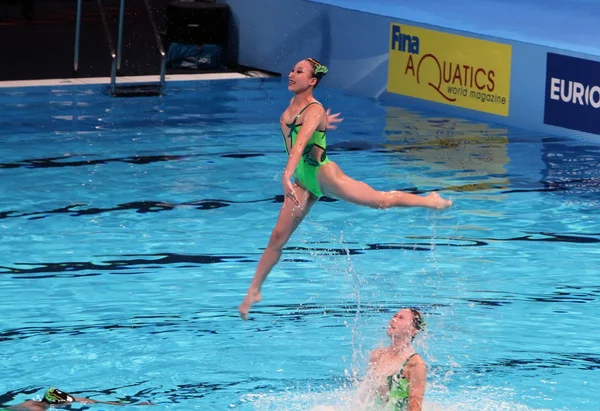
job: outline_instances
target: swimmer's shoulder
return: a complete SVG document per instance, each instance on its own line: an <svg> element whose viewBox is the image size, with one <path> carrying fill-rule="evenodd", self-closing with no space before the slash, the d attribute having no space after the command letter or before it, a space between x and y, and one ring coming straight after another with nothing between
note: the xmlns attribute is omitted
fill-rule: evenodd
<svg viewBox="0 0 600 411"><path fill-rule="evenodd" d="M414 354L407 362L405 368L405 372L410 375L412 373L416 371L426 371L426 364L424 359L418 354Z"/></svg>
<svg viewBox="0 0 600 411"><path fill-rule="evenodd" d="M375 364L379 362L382 356L385 352L386 351L386 347L375 348L371 353L370 358L370 362L371 364Z"/></svg>

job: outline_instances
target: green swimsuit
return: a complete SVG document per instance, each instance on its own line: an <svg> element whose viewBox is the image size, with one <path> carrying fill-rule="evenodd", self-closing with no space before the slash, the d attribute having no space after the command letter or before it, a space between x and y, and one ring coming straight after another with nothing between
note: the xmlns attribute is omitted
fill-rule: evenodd
<svg viewBox="0 0 600 411"><path fill-rule="evenodd" d="M296 180L311 193L317 197L322 197L323 195L318 182L317 175L320 167L330 162L326 154L326 131L316 130L307 143L297 167L294 173ZM317 102L310 103L300 111L291 124L286 124L289 128L289 133L287 138L291 139L291 143L290 147L293 147L296 141L296 138L300 131L301 124L296 124L297 120L304 111L310 106L314 104L320 104ZM310 155L314 146L320 147L323 151L320 159L316 159ZM284 135L284 143L289 157L288 145Z"/></svg>
<svg viewBox="0 0 600 411"><path fill-rule="evenodd" d="M408 362L416 353L414 353L406 359L401 368L395 375L391 375L387 377L389 393L388 402L393 405L393 411L402 411L408 409L409 389L409 382L403 375L404 368Z"/></svg>

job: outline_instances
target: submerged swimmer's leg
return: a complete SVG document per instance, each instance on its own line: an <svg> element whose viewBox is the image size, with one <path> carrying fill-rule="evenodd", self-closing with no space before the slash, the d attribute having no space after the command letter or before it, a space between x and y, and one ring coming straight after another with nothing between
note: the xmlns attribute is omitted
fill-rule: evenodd
<svg viewBox="0 0 600 411"><path fill-rule="evenodd" d="M260 301L262 297L260 291L261 287L269 273L279 260L282 252L283 248L295 230L310 210L317 198L301 187L294 183L294 188L298 201L301 203L297 206L292 199L285 197L276 225L272 232L269 242L259 262L253 279L246 296L238 308L241 318L246 319L252 305Z"/></svg>
<svg viewBox="0 0 600 411"><path fill-rule="evenodd" d="M396 207L422 207L436 209L444 209L452 205L452 201L444 199L437 193L433 192L427 196L421 196L400 191L392 191L384 192L375 190L366 183L355 180L344 174L337 164L330 162L319 169L318 178L320 187L324 194L333 197L340 199L359 205L381 209Z"/></svg>

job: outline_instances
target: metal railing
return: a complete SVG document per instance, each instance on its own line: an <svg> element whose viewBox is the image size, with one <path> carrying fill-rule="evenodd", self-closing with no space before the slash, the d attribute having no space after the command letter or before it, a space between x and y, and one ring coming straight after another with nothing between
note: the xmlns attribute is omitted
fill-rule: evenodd
<svg viewBox="0 0 600 411"><path fill-rule="evenodd" d="M158 51L161 57L160 80L160 91L161 95L164 94L165 84L166 62L166 55L159 32L155 23L149 3L149 0L144 0L149 18L157 44ZM124 0L121 0L122 4L124 3Z"/></svg>
<svg viewBox="0 0 600 411"><path fill-rule="evenodd" d="M108 25L104 8L101 0L97 0L101 18L112 61L111 64L111 94L114 94L116 87L117 57L112 41L112 39ZM76 32L74 56L74 71L77 72L79 67L79 58L80 36L81 20L82 0L78 0L77 5Z"/></svg>
<svg viewBox="0 0 600 411"><path fill-rule="evenodd" d="M74 58L74 71L76 72L78 71L79 57L79 48L80 34L81 18L82 0L78 0L77 2L76 33L75 43Z"/></svg>
<svg viewBox="0 0 600 411"><path fill-rule="evenodd" d="M116 62L117 58L108 26L105 11L101 0L97 0L104 29L108 45L111 55L112 62L111 63L111 94L114 94L116 89L116 79L117 67Z"/></svg>
<svg viewBox="0 0 600 411"><path fill-rule="evenodd" d="M97 0L101 18L105 33L112 61L111 66L111 94L114 94L116 87L116 80L117 72L120 71L122 50L122 41L123 25L125 6L125 0L121 0L120 5L117 52L115 52L107 22L105 10L101 0ZM165 79L166 69L166 55L159 31L154 20L151 8L148 0L144 0L150 22L157 44L158 51L161 57L160 76L160 95L164 94L166 81ZM81 25L81 20L82 0L78 0L77 5L76 30L74 57L74 71L77 72L79 67L80 31Z"/></svg>

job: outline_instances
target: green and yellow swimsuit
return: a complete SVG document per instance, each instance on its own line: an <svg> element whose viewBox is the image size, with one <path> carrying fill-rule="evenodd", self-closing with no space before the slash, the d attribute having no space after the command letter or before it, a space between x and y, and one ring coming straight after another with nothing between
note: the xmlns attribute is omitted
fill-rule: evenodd
<svg viewBox="0 0 600 411"><path fill-rule="evenodd" d="M311 193L317 197L322 197L323 194L319 186L317 177L319 168L324 165L330 162L326 154L326 130L316 130L307 143L297 167L294 173L296 180ZM304 111L310 106L314 104L320 104L317 102L312 102L303 108L296 116L291 124L285 124L290 129L287 138L291 139L291 143L290 147L294 146L302 124L296 124L297 120ZM323 151L320 159L316 159L310 155L314 146L320 147ZM288 145L284 134L284 142L287 154L289 155Z"/></svg>

